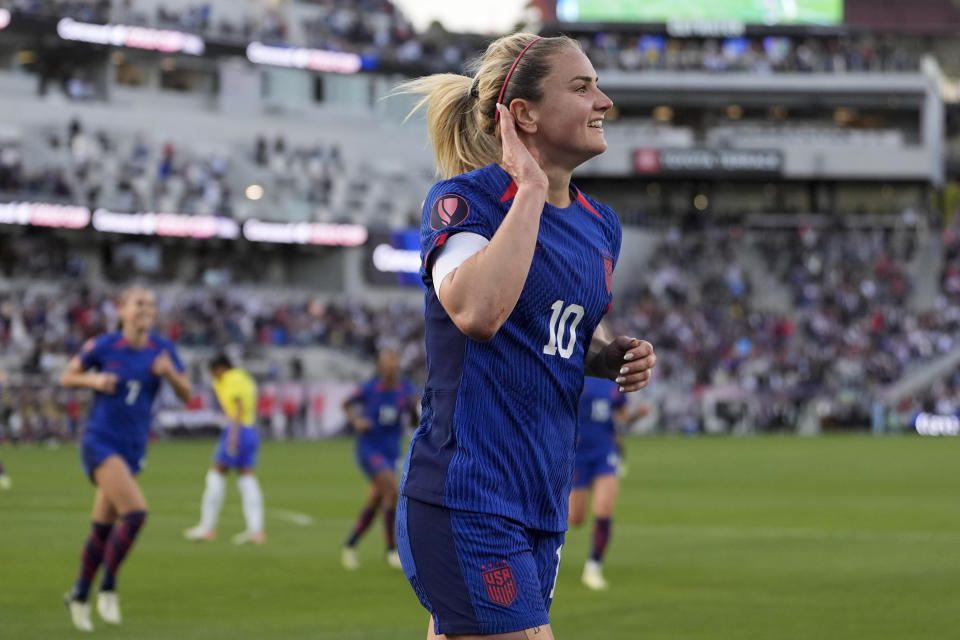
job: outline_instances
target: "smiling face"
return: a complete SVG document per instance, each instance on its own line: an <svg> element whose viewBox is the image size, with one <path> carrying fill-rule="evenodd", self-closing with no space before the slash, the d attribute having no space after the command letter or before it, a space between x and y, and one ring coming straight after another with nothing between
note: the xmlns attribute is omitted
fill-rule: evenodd
<svg viewBox="0 0 960 640"><path fill-rule="evenodd" d="M153 294L145 289L133 288L125 293L119 315L125 329L129 328L134 331L148 332L153 326L156 318L156 308Z"/></svg>
<svg viewBox="0 0 960 640"><path fill-rule="evenodd" d="M551 70L541 83L543 97L536 103L527 102L521 109L518 120L525 131L530 133L545 163L572 170L587 160L604 152L607 146L603 130L603 119L606 112L613 106L611 100L597 87L597 74L587 56L580 50L568 47L553 55L550 61ZM530 129L525 119L534 126Z"/></svg>

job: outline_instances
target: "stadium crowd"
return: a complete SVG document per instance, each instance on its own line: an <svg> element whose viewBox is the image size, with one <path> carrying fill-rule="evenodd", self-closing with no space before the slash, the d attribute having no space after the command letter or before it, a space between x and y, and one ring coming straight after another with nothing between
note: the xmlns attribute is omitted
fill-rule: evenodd
<svg viewBox="0 0 960 640"><path fill-rule="evenodd" d="M908 305L908 266L917 249L914 230L819 228L805 226L753 234L736 227L713 227L694 233L666 230L649 258L642 285L619 296L610 320L617 330L641 336L655 344L660 361L650 396L659 406L662 424L697 431L704 427L699 401L710 389L726 389L728 399L749 406L757 430L791 429L811 401L821 402L824 423L840 428L866 424L877 392L917 365L954 349L960 326L960 236L946 232L947 259L935 308L916 312ZM308 296L274 303L242 292L225 294L209 287L180 290L158 290L159 330L184 346L243 345L251 355L266 346L326 346L368 361L384 345L401 350L404 368L416 377L423 377L422 314L420 306L398 303L377 307L352 298L322 301ZM38 274L58 275L59 284L0 293L0 352L23 354L26 372L50 375L46 367L78 349L85 339L116 324L115 295L84 286L86 266L73 255L33 251L28 241L21 250ZM760 309L754 297L750 266L743 258L752 247L764 267L791 295L791 308L775 311ZM937 401L920 397L913 408Z"/></svg>
<svg viewBox="0 0 960 640"><path fill-rule="evenodd" d="M433 31L418 34L400 10L389 0L302 0L297 8L266 3L253 12L238 11L229 3L203 2L181 8L169 7L161 3L152 12L145 10L132 0L0 0L0 6L32 16L69 17L83 22L124 24L187 31L215 40L239 42L261 41L267 44L300 46L357 53L375 61L416 66L421 69L459 71L468 55L477 51L482 43L476 38L453 37L443 32Z"/></svg>
<svg viewBox="0 0 960 640"><path fill-rule="evenodd" d="M0 4L31 15L67 16L90 22L113 22L195 32L209 38L247 42L257 40L270 44L304 46L329 50L354 52L380 61L438 71L461 71L464 62L483 47L482 39L455 37L437 30L418 33L391 0L301 0L302 9L294 12L283 6L266 5L253 13L224 12L224 3L202 2L179 10L159 4L152 14L137 7L133 0L7 0ZM917 72L928 43L921 38L890 35L728 37L724 38L682 38L663 35L601 30L579 39L598 69L772 73L776 72L823 73L865 72Z"/></svg>
<svg viewBox="0 0 960 640"><path fill-rule="evenodd" d="M260 135L238 157L225 150L200 150L189 145L158 141L142 133L128 135L100 130L92 131L77 119L72 119L65 128L45 131L43 136L23 136L42 148L30 155L47 158L45 162L26 165L20 142L0 140L0 193L10 200L40 200L67 201L94 209L101 207L120 212L146 211L235 217L238 199L244 199L242 177L261 181L268 198L262 205L276 204L279 199L294 200L311 207L328 205L336 182L345 179L345 165L338 146L314 143L289 146L281 135L270 143Z"/></svg>
<svg viewBox="0 0 960 640"><path fill-rule="evenodd" d="M790 427L810 400L827 400L827 422L840 427L867 424L876 393L914 366L954 349L960 322L960 308L943 288L933 310L911 311L906 300L911 286L906 271L916 246L913 231L860 230L796 228L760 234L754 242L766 268L792 293L793 307L780 313L758 309L750 291L749 273L742 261L747 242L738 228L727 227L686 235L671 229L647 265L647 281L624 300L612 321L623 331L644 336L658 347L660 388L682 389L689 399L698 397L710 387L732 387L744 403L756 403L755 416L759 430ZM682 402L665 408L680 414L666 421L677 425L697 419Z"/></svg>
<svg viewBox="0 0 960 640"><path fill-rule="evenodd" d="M701 39L669 38L664 36L599 32L579 40L598 69L618 69L628 71L658 71L746 72L762 74L781 72L808 73L883 72L917 72L923 51L919 41L890 36L836 37L827 38L799 37L742 37L722 39Z"/></svg>
<svg viewBox="0 0 960 640"><path fill-rule="evenodd" d="M112 0L6 0L0 3L0 7L32 16L44 16L67 17L86 22L104 23L109 21L113 5Z"/></svg>

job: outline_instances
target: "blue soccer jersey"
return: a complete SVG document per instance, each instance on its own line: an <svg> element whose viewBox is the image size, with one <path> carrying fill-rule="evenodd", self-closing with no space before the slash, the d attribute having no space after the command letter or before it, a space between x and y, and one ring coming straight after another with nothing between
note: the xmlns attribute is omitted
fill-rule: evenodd
<svg viewBox="0 0 960 640"><path fill-rule="evenodd" d="M574 455L579 395L583 387L584 360L593 332L611 305L611 275L620 251L621 228L615 212L572 187L573 203L565 208L544 205L536 249L524 288L514 310L491 341L484 343L467 338L451 320L437 298L430 272L435 251L454 233L469 232L492 238L511 206L517 187L501 166L495 164L434 184L424 204L421 231L421 276L426 286L425 331L428 377L424 392L421 422L410 446L401 491L411 498L452 509L501 515L542 531L564 531Z"/></svg>
<svg viewBox="0 0 960 640"><path fill-rule="evenodd" d="M115 442L145 444L150 428L152 407L162 379L151 371L152 363L163 351L167 352L176 369L182 372L184 368L172 342L154 333L150 334L145 345L138 349L132 348L120 332L102 335L88 342L80 354L83 369L95 369L118 376L114 394L96 392L87 424L87 436L107 439Z"/></svg>
<svg viewBox="0 0 960 640"><path fill-rule="evenodd" d="M614 438L616 430L613 418L614 410L626 404L626 396L620 392L616 383L604 379L586 378L583 391L580 399L579 418L580 431L577 446L577 460L588 460L598 456L606 457L615 447Z"/></svg>
<svg viewBox="0 0 960 640"><path fill-rule="evenodd" d="M369 431L358 434L357 449L375 451L391 459L394 463L399 454L399 443L402 433L401 416L412 408L416 398L416 389L413 383L407 380L399 380L390 388L377 376L358 387L348 401L351 404L362 405L363 415L371 421L372 427Z"/></svg>

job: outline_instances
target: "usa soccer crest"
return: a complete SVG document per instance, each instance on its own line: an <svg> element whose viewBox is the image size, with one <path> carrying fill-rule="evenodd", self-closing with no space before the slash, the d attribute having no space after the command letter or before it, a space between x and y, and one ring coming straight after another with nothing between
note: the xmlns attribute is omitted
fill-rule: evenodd
<svg viewBox="0 0 960 640"><path fill-rule="evenodd" d="M481 566L482 576L486 589L487 594L491 601L504 607L510 607L518 594L517 586L514 580L510 566L506 563L499 561L494 564Z"/></svg>
<svg viewBox="0 0 960 640"><path fill-rule="evenodd" d="M466 219L469 213L469 205L463 197L457 194L450 193L438 197L431 207L431 228L435 230L439 230L443 228L458 225Z"/></svg>

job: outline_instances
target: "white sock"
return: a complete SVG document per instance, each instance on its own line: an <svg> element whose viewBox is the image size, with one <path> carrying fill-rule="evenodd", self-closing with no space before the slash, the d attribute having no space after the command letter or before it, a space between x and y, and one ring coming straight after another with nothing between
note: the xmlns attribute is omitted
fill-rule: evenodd
<svg viewBox="0 0 960 640"><path fill-rule="evenodd" d="M202 505L201 526L206 529L211 531L216 528L218 517L224 500L226 485L225 477L217 471L211 469L207 471L206 480L206 485L202 500Z"/></svg>
<svg viewBox="0 0 960 640"><path fill-rule="evenodd" d="M261 489L256 476L250 474L238 476L237 485L242 497L242 502L243 510L247 525L247 531L253 533L263 532L263 520L264 516L263 497Z"/></svg>

